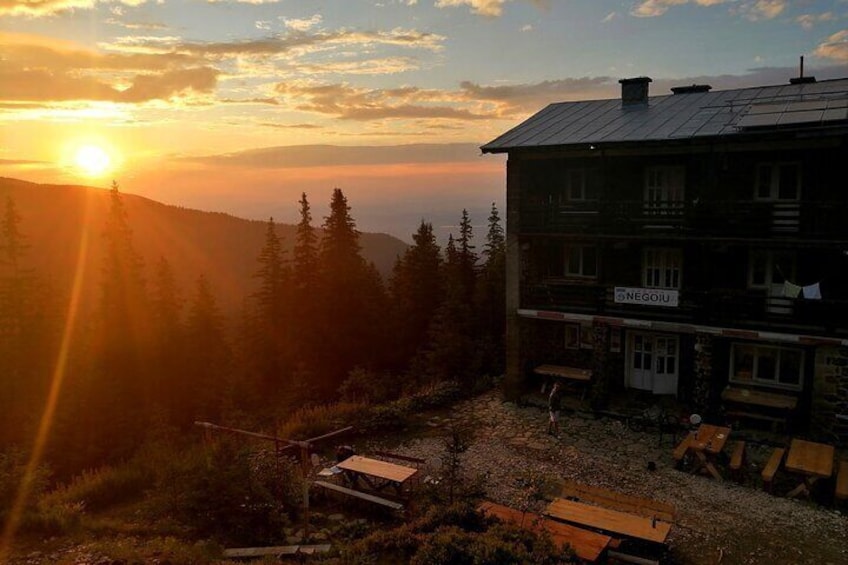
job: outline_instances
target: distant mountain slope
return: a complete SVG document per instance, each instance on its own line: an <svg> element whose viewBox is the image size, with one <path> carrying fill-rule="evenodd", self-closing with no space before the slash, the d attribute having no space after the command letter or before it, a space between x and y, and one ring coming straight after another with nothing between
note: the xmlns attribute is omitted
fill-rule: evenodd
<svg viewBox="0 0 848 565"><path fill-rule="evenodd" d="M167 205L133 194L123 194L135 246L144 259L148 280L152 279L160 257L166 258L173 268L184 297L191 297L196 279L202 274L209 279L222 308L228 311L238 307L255 286L253 275L258 267L257 258L264 243L266 222L238 218L226 214L199 211ZM5 211L6 195L11 195L22 219L20 227L30 245L25 263L48 277L63 291L70 289L84 227L88 226L88 248L85 259L85 297L88 304L96 297L102 266L102 235L109 206L109 191L97 188L65 185L44 185L0 177L0 210ZM385 277L390 271L396 257L404 252L408 244L387 234L363 233L361 239L364 258L373 262ZM296 235L296 226L278 224L278 231L289 259Z"/></svg>

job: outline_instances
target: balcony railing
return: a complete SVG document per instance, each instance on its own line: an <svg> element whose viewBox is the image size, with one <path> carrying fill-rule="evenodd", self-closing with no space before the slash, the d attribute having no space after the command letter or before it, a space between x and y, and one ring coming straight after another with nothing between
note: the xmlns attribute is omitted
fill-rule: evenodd
<svg viewBox="0 0 848 565"><path fill-rule="evenodd" d="M848 237L848 223L844 218L845 203L819 202L812 203L792 201L767 202L749 201L651 201L584 201L564 204L559 203L545 204L528 202L521 206L520 229L521 233L591 233L615 235L636 235L646 233L684 233L688 235L730 237L769 237L779 235L807 238L839 239Z"/></svg>
<svg viewBox="0 0 848 565"><path fill-rule="evenodd" d="M790 329L812 333L848 333L848 300L811 300L769 296L764 291L721 289L706 291L694 290L681 290L677 307L666 307L615 303L613 286L544 282L522 286L521 308L670 321L703 325L746 328Z"/></svg>

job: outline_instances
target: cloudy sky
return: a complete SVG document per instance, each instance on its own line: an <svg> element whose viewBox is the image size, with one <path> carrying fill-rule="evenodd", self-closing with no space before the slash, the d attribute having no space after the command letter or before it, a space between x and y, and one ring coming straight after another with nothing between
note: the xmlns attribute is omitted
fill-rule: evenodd
<svg viewBox="0 0 848 565"><path fill-rule="evenodd" d="M347 194L360 230L390 232L407 240L421 218L446 227L467 207L481 227L491 201L503 206L504 159L480 154L478 147L553 101L618 97L620 77L652 76L651 94L667 93L670 86L705 82L717 89L781 83L798 74L799 55L804 55L806 73L821 79L848 76L848 0L81 0L0 0L0 175L41 182L82 183L105 187L116 178L124 191L175 204L247 217L295 221L299 194L307 191L319 224L334 186ZM87 146L103 153L92 167L79 166L79 148Z"/></svg>

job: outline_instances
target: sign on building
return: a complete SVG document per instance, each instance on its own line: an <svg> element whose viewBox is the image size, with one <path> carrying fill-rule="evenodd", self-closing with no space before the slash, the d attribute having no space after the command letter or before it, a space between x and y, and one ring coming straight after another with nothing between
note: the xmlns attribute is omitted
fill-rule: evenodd
<svg viewBox="0 0 848 565"><path fill-rule="evenodd" d="M670 289L642 288L620 287L615 287L614 292L614 302L621 304L631 304L655 306L678 307L679 290Z"/></svg>

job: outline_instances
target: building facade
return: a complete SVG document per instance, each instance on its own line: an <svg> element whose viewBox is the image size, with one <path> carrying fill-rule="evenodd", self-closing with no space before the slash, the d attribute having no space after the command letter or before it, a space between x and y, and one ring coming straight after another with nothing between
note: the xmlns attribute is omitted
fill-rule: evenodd
<svg viewBox="0 0 848 565"><path fill-rule="evenodd" d="M621 99L553 104L481 148L486 153L507 153L507 394L514 397L534 384L534 368L543 364L592 370L591 399L598 408L616 393L673 395L701 413L717 416L739 409L728 397L728 389L777 400L778 406L741 407L768 418L784 399L791 405L792 425L841 444L848 444L848 111L848 79L815 82L812 77L795 78L785 85L718 91L702 84L676 88L668 95L648 96L650 78L623 79Z"/></svg>

